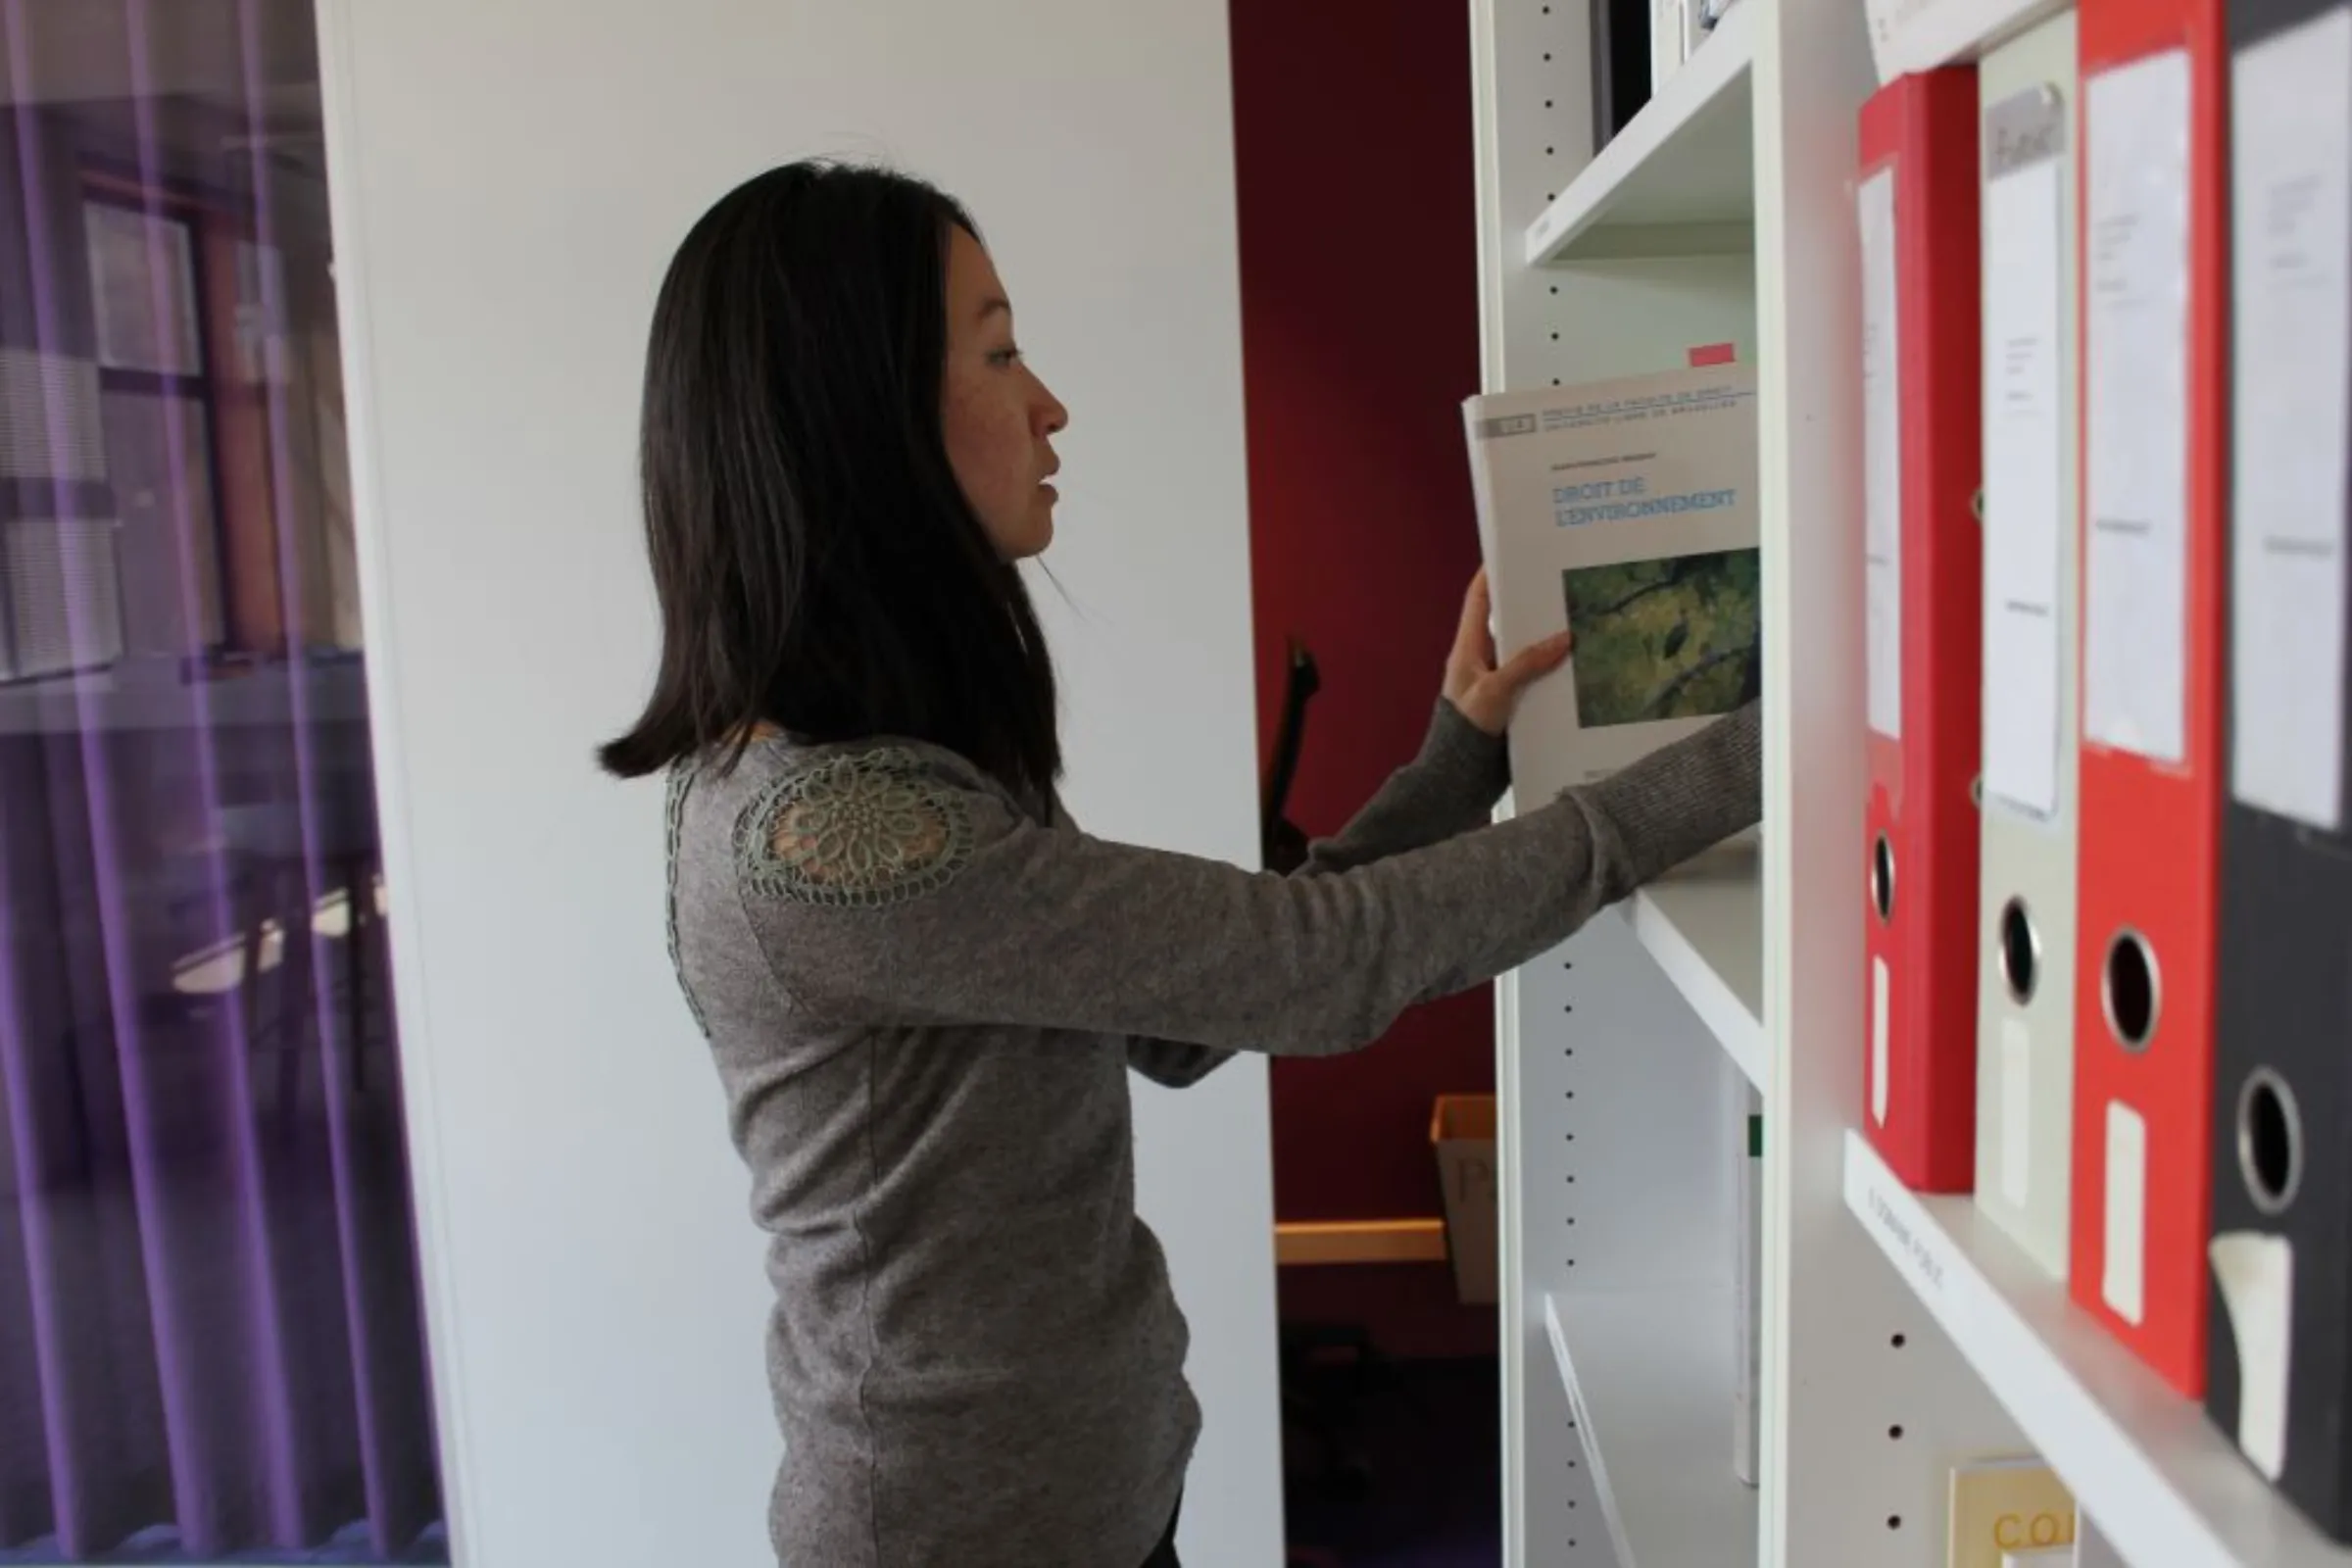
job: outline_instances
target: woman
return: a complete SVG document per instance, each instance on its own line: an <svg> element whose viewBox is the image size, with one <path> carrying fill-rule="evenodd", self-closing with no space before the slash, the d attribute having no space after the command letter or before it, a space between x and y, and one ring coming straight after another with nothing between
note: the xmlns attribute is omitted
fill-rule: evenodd
<svg viewBox="0 0 2352 1568"><path fill-rule="evenodd" d="M1518 691L1565 657L1564 639L1494 669L1475 585L1423 753L1293 879L1087 838L1060 811L1053 671L1015 563L1043 552L1054 532L1053 439L1067 416L1019 357L1008 300L966 214L922 182L873 170L799 164L760 175L721 200L686 237L659 293L642 406L642 496L663 634L657 688L638 724L602 753L616 775L668 771L670 946L682 988L714 1053L770 1252L769 1375L788 1450L770 1506L775 1549L792 1568L1172 1565L1174 1519L1200 1415L1182 1373L1188 1339L1156 1241L1134 1213L1128 1069L1181 1087L1242 1050L1312 1055L1364 1046L1408 1004L1485 981L1559 942L1598 907L1756 817L1758 742L1753 710L1503 825L1484 825L1505 783L1502 733Z"/></svg>

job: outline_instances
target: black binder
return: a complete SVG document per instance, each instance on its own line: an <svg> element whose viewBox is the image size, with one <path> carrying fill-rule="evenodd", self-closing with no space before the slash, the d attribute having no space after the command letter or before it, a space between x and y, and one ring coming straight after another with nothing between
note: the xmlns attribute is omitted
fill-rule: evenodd
<svg viewBox="0 0 2352 1568"><path fill-rule="evenodd" d="M1592 149L1596 155L1647 102L1651 86L1649 0L1590 0Z"/></svg>
<svg viewBox="0 0 2352 1568"><path fill-rule="evenodd" d="M2258 577L2281 554L2281 509L2249 504L2246 483L2261 484L2274 427L2240 420L2234 433L2229 612L2230 780L2224 804L2213 1129L2207 1412L2289 1501L2335 1541L2352 1541L2352 800L2341 799L2352 765L2341 732L2300 756L2326 758L2329 739L2344 756L2330 828L2324 782L2303 785L2304 806L2267 808L2245 799L2263 793L2239 749L2270 740L2244 731L2256 670L2258 622L2286 609L2270 603ZM2233 77L2252 49L2295 35L2257 59L2322 56L2312 44L2352 35L2352 0L2227 0ZM2269 372L2248 355L2251 285L2265 286L2264 223L2248 223L2243 206L2232 232L2233 403ZM2261 206L2262 147L2250 130L2267 76L2232 80L2232 179ZM2330 564L2325 551L2304 551L2309 569L2352 596L2352 551L2337 547ZM2333 148L2338 176L2352 148ZM2335 79L2331 92L2352 92L2352 80ZM2313 351L2341 355L2341 343Z"/></svg>

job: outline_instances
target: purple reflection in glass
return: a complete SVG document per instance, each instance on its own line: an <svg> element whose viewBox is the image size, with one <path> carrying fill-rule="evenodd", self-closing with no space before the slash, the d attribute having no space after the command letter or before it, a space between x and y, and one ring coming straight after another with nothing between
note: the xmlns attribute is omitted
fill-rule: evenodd
<svg viewBox="0 0 2352 1568"><path fill-rule="evenodd" d="M447 1562L404 1143L348 489L312 10L308 0L0 0L0 1563L148 1561Z"/></svg>

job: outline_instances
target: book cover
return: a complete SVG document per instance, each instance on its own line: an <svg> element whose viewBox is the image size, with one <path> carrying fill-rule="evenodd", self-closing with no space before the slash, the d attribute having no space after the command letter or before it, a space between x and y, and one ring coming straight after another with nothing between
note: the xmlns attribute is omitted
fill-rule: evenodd
<svg viewBox="0 0 2352 1568"><path fill-rule="evenodd" d="M1734 1387L1734 1474L1743 1484L1754 1488L1760 1481L1762 1247L1762 1156L1763 1121L1760 1097L1742 1081L1735 1089L1739 1147L1735 1160Z"/></svg>
<svg viewBox="0 0 2352 1568"><path fill-rule="evenodd" d="M1975 792L1982 761L1983 393L1978 148L1980 94L1974 66L1905 75L1864 102L1858 123L1865 519L1865 806L1858 835L1855 891L1865 902L1865 1134L1897 1176L1917 1191L1968 1192L1976 1169L1979 870L1982 817Z"/></svg>
<svg viewBox="0 0 2352 1568"><path fill-rule="evenodd" d="M2034 1457L2009 1457L1966 1463L1953 1469L1950 1482L1946 1568L2002 1568L2005 1554L2050 1547L2072 1547L2076 1534L2077 1509L2073 1497L2054 1471Z"/></svg>
<svg viewBox="0 0 2352 1568"><path fill-rule="evenodd" d="M1629 124L1650 97L1652 75L1650 0L1589 0L1589 20L1592 79L1592 149L1595 155Z"/></svg>
<svg viewBox="0 0 2352 1568"><path fill-rule="evenodd" d="M1577 639L1568 664L1523 697L1510 739L1514 787L1522 801L1544 802L1566 787L1593 783L1656 749L1696 732L1759 695L1762 679L1755 378L1751 368L1728 365L1541 391L1472 397L1463 408L1482 544L1494 600L1496 643L1503 657L1568 626Z"/></svg>

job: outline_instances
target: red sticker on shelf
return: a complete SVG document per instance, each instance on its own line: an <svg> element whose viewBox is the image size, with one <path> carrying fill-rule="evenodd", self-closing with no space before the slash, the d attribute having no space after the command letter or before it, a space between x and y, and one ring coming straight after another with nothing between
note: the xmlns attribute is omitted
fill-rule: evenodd
<svg viewBox="0 0 2352 1568"><path fill-rule="evenodd" d="M1735 345L1730 342L1691 347L1688 352L1690 368L1695 368L1732 364L1735 360Z"/></svg>

